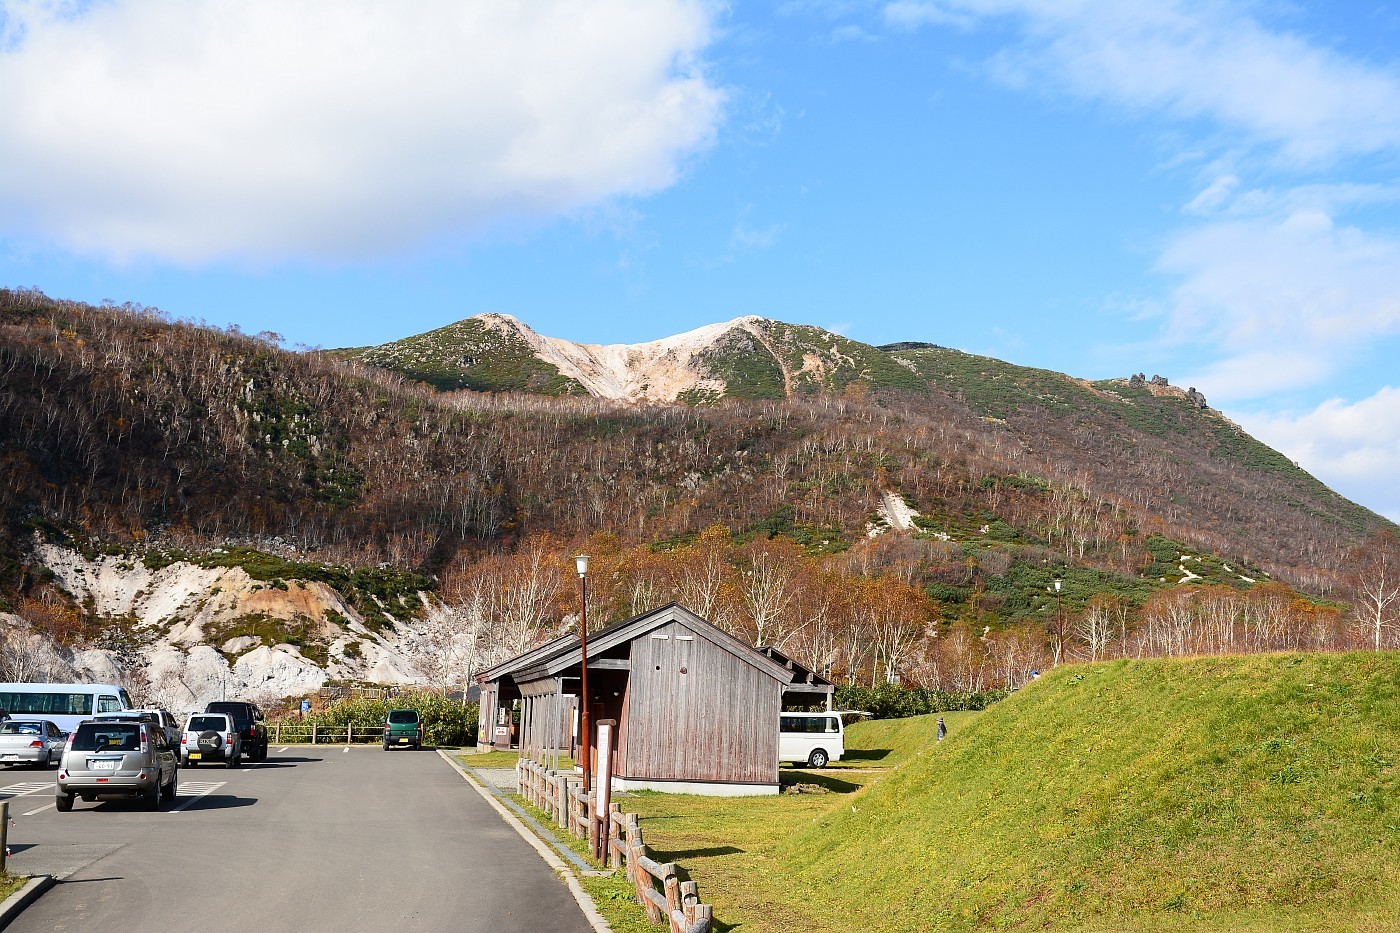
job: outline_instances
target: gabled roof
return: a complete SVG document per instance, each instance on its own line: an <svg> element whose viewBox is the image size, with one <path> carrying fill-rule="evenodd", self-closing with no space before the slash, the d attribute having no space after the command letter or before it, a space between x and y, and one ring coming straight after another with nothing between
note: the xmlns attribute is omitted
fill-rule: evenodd
<svg viewBox="0 0 1400 933"><path fill-rule="evenodd" d="M771 659L787 668L791 674L791 683L824 687L834 687L834 683L798 662L787 656L773 646L764 646L758 649Z"/></svg>
<svg viewBox="0 0 1400 933"><path fill-rule="evenodd" d="M576 651L579 640L577 634L566 634L528 651L509 659L478 674L476 679L482 683L494 681L532 663L542 656L571 648Z"/></svg>
<svg viewBox="0 0 1400 933"><path fill-rule="evenodd" d="M677 603L673 602L659 608L610 625L590 635L588 641L588 656L591 660L620 645L646 635L666 624L674 622L684 625L699 637L745 662L785 685L791 682L793 672L787 666L768 657L765 653L730 635ZM510 675L518 684L557 674L579 663L577 635L569 635L514 658L484 673L483 677L494 680Z"/></svg>

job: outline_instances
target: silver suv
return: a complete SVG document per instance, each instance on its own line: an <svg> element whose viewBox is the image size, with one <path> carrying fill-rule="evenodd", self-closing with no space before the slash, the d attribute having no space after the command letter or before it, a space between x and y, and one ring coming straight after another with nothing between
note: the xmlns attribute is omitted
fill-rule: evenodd
<svg viewBox="0 0 1400 933"><path fill-rule="evenodd" d="M141 721L89 720L79 723L70 735L61 759L56 784L56 807L61 812L71 811L77 796L88 802L104 796L139 797L152 809L158 809L162 802L175 800L178 777L178 759L159 725Z"/></svg>
<svg viewBox="0 0 1400 933"><path fill-rule="evenodd" d="M180 764L186 766L222 762L229 768L237 767L243 754L242 737L232 717L224 713L195 713L188 718L180 742Z"/></svg>

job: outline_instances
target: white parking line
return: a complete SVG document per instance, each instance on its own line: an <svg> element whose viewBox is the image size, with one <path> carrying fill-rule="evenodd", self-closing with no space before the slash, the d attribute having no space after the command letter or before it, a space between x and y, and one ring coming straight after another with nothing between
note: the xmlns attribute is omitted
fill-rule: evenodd
<svg viewBox="0 0 1400 933"><path fill-rule="evenodd" d="M51 790L56 788L56 782L23 782L0 788L0 794L9 797L19 797L31 795L47 789Z"/></svg>
<svg viewBox="0 0 1400 933"><path fill-rule="evenodd" d="M168 812L174 813L182 811L204 796L225 785L225 781L217 782L183 782L179 785L177 796L186 798L183 803Z"/></svg>
<svg viewBox="0 0 1400 933"><path fill-rule="evenodd" d="M51 803L44 806L24 813L21 815L26 817L34 815L52 808L56 805Z"/></svg>
<svg viewBox="0 0 1400 933"><path fill-rule="evenodd" d="M280 753L288 752L289 748L290 747L282 747L277 750L279 754Z"/></svg>
<svg viewBox="0 0 1400 933"><path fill-rule="evenodd" d="M343 749L343 753L348 753L350 749L349 748L348 746Z"/></svg>

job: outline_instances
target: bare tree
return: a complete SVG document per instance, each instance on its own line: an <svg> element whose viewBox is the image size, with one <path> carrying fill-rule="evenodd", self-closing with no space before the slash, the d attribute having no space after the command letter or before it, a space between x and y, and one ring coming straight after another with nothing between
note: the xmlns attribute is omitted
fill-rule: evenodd
<svg viewBox="0 0 1400 933"><path fill-rule="evenodd" d="M1075 632L1088 654L1089 660L1096 661L1103 657L1112 641L1118 624L1119 614L1126 611L1121 599L1097 594L1088 601L1083 612L1075 622Z"/></svg>
<svg viewBox="0 0 1400 933"><path fill-rule="evenodd" d="M0 630L0 680L15 682L53 682L66 680L73 675L73 669L50 638L30 630L21 623L13 623Z"/></svg>
<svg viewBox="0 0 1400 933"><path fill-rule="evenodd" d="M764 541L755 543L749 550L748 566L740 577L740 586L744 605L750 621L753 643L759 647L781 641L789 621L789 612L794 600L794 565L797 559L795 545Z"/></svg>
<svg viewBox="0 0 1400 933"><path fill-rule="evenodd" d="M1367 634L1374 650L1380 650L1387 641L1389 634L1400 622L1400 541L1392 531L1382 529L1352 552L1353 568L1348 580L1353 601L1353 614L1358 624Z"/></svg>

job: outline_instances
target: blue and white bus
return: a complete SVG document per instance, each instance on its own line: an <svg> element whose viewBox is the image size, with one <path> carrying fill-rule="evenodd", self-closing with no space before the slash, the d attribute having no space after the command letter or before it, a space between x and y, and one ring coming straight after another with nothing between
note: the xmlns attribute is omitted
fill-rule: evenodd
<svg viewBox="0 0 1400 933"><path fill-rule="evenodd" d="M62 731L71 732L79 722L102 714L119 712L133 708L131 700L124 688L108 684L50 683L0 683L0 709L12 718L38 718L53 721Z"/></svg>

